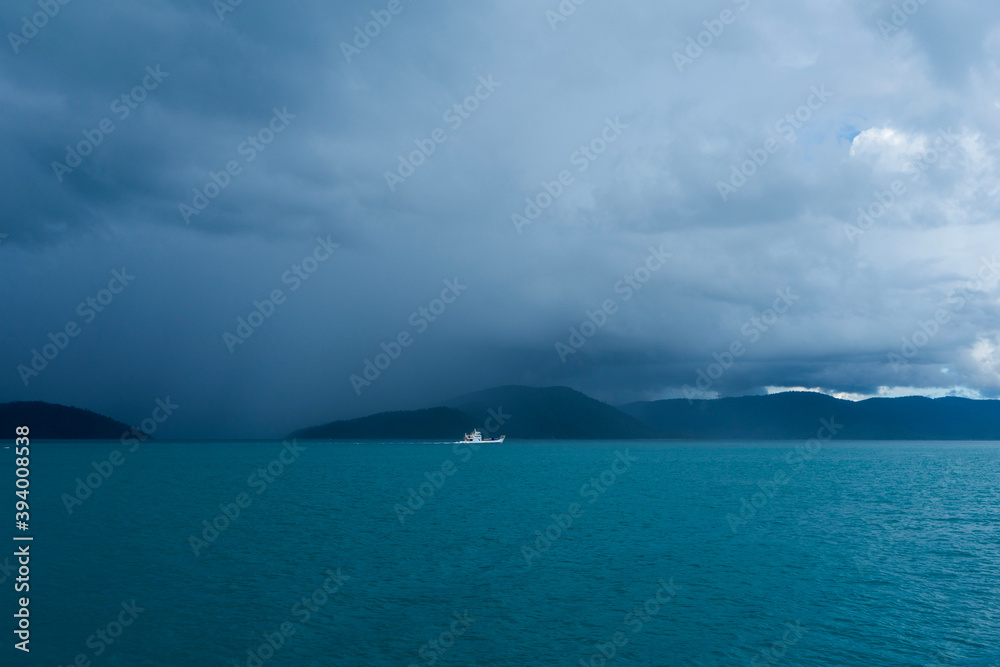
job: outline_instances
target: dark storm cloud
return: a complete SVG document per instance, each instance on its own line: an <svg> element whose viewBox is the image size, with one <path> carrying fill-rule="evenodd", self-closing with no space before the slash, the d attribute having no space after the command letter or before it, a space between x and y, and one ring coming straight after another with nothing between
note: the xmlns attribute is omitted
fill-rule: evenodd
<svg viewBox="0 0 1000 667"><path fill-rule="evenodd" d="M277 435L307 423L441 401L462 392L505 383L568 384L611 402L682 395L716 364L703 395L759 393L778 387L807 387L854 395L912 392L994 396L1000 386L997 292L995 226L1000 183L996 170L1000 10L977 3L908 3L904 22L889 2L724 2L673 7L652 3L495 2L456 7L434 2L319 3L221 5L207 1L141 4L69 2L15 52L8 35L0 70L3 214L0 226L5 315L2 399L58 400L138 422L165 395L182 406L163 428L168 435ZM71 321L81 332L35 377L17 371ZM88 323L78 309L124 267L137 277ZM404 332L414 340L369 386L349 381ZM278 288L285 298L244 343L226 345L225 338ZM72 171L52 167L100 129L106 118L114 127ZM615 311L570 355L558 350L609 300ZM39 5L18 0L1 9L5 30L18 35ZM447 282L463 284L461 295L433 320L424 316ZM325 261L308 264L319 238L340 245ZM782 289L796 298L773 322L768 311ZM647 276L639 270L661 245L670 258ZM626 298L628 279L648 278ZM729 364L726 356L736 342L745 350Z"/></svg>

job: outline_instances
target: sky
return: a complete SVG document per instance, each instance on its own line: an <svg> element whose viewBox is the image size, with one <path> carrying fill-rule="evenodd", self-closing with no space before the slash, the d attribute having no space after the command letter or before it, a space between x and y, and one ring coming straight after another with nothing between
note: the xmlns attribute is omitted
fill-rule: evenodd
<svg viewBox="0 0 1000 667"><path fill-rule="evenodd" d="M612 404L665 398L735 396L805 388L847 398L904 395L996 397L1000 394L998 198L1000 194L1000 5L967 1L854 2L729 0L695 3L501 0L459 4L419 0L269 3L235 0L126 3L10 0L0 10L6 43L0 47L0 198L0 401L41 400L84 407L132 424L150 416L161 400L176 406L159 428L159 437L281 437L295 428L387 410L429 407L461 394L498 385L569 386Z"/></svg>

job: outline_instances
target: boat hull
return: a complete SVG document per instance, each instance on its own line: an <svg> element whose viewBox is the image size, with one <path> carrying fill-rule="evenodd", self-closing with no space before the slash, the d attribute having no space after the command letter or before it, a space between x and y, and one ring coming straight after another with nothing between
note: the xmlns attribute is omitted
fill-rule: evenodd
<svg viewBox="0 0 1000 667"><path fill-rule="evenodd" d="M506 436L502 436L494 439L468 439L459 441L455 444L496 444L503 443Z"/></svg>

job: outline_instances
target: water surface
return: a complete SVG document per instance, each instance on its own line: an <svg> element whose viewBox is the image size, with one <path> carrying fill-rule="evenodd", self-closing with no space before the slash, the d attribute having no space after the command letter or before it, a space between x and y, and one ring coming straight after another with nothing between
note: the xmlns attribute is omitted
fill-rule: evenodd
<svg viewBox="0 0 1000 667"><path fill-rule="evenodd" d="M21 664L68 665L81 654L95 665L554 665L607 664L651 665L1000 665L1000 466L995 442L831 442L813 454L800 442L751 443L510 441L472 451L446 444L309 442L297 453L276 442L148 444L131 453L118 442L35 442L32 455L32 653L27 663L11 649L10 620L3 651ZM65 505L77 485L117 448L126 460L70 514ZM12 450L2 450L4 478L13 500ZM12 577L6 578L2 603L13 611ZM122 633L106 644L97 631Z"/></svg>

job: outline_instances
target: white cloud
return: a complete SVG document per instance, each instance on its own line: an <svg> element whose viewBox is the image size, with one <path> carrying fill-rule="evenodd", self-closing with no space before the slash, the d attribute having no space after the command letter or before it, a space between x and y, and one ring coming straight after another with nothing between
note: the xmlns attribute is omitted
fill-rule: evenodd
<svg viewBox="0 0 1000 667"><path fill-rule="evenodd" d="M862 132L853 139L850 151L850 156L871 160L880 170L901 172L917 157L927 152L928 137L918 134L911 134L889 127L873 127Z"/></svg>
<svg viewBox="0 0 1000 667"><path fill-rule="evenodd" d="M841 399L855 402L872 398L890 398L916 396L923 396L931 398L937 398L953 396L974 399L984 399L983 395L979 391L962 386L940 387L881 386L873 393L845 392L816 387L766 386L767 394L773 394L792 391L818 393Z"/></svg>

